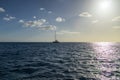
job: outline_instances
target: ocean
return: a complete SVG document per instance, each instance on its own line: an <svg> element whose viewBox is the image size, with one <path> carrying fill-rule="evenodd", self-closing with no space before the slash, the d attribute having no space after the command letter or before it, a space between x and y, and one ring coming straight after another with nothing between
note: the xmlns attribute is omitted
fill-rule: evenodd
<svg viewBox="0 0 120 80"><path fill-rule="evenodd" d="M0 80L120 80L120 43L103 42L89 43L29 43L21 43L13 43L11 42L7 43L3 42L5 43L0 43Z"/></svg>

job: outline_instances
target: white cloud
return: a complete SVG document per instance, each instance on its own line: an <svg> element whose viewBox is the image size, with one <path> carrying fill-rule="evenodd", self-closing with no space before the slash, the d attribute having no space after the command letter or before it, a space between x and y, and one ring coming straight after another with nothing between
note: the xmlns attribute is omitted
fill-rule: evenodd
<svg viewBox="0 0 120 80"><path fill-rule="evenodd" d="M38 17L34 16L32 17L35 19Z"/></svg>
<svg viewBox="0 0 120 80"><path fill-rule="evenodd" d="M27 21L19 20L20 23L22 23L24 27L30 27L35 28L41 30L55 30L56 28L56 26L50 25L47 23L46 19L38 19L40 20Z"/></svg>
<svg viewBox="0 0 120 80"><path fill-rule="evenodd" d="M45 10L45 8L40 8L41 11Z"/></svg>
<svg viewBox="0 0 120 80"><path fill-rule="evenodd" d="M28 21L27 20L24 24L24 26L29 27L40 27L47 22L46 21L45 19L40 19L40 20Z"/></svg>
<svg viewBox="0 0 120 80"><path fill-rule="evenodd" d="M120 21L120 16L116 16L118 17L115 17L111 20L114 21Z"/></svg>
<svg viewBox="0 0 120 80"><path fill-rule="evenodd" d="M43 30L56 30L56 26L50 25L45 25L43 26L42 26L38 29Z"/></svg>
<svg viewBox="0 0 120 80"><path fill-rule="evenodd" d="M80 32L76 32L64 30L61 31L56 33L59 34L80 34Z"/></svg>
<svg viewBox="0 0 120 80"><path fill-rule="evenodd" d="M24 20L19 20L19 23L24 23Z"/></svg>
<svg viewBox="0 0 120 80"><path fill-rule="evenodd" d="M6 17L4 17L3 20L8 21L10 21L10 19Z"/></svg>
<svg viewBox="0 0 120 80"><path fill-rule="evenodd" d="M93 16L89 13L87 12L82 12L82 13L78 15L81 17L88 17L88 18Z"/></svg>
<svg viewBox="0 0 120 80"><path fill-rule="evenodd" d="M100 22L97 20L93 20L92 23L94 24Z"/></svg>
<svg viewBox="0 0 120 80"><path fill-rule="evenodd" d="M3 18L3 20L8 21L15 19L17 17L7 16Z"/></svg>
<svg viewBox="0 0 120 80"><path fill-rule="evenodd" d="M9 16L11 17L8 18L13 19L17 18L15 17Z"/></svg>
<svg viewBox="0 0 120 80"><path fill-rule="evenodd" d="M65 20L65 19L61 17L57 17L56 20L56 22L64 22Z"/></svg>
<svg viewBox="0 0 120 80"><path fill-rule="evenodd" d="M48 11L49 14L53 13L51 12L53 11Z"/></svg>
<svg viewBox="0 0 120 80"><path fill-rule="evenodd" d="M3 12L5 12L5 9L1 7L0 8L0 13Z"/></svg>
<svg viewBox="0 0 120 80"><path fill-rule="evenodd" d="M120 29L120 26L113 26L115 27L111 27L114 29Z"/></svg>

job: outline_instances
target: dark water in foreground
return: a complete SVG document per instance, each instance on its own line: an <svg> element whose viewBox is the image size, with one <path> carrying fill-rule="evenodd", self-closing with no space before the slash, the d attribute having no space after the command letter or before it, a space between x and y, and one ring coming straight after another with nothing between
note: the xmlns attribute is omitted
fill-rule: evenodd
<svg viewBox="0 0 120 80"><path fill-rule="evenodd" d="M0 80L120 80L120 43L62 43L58 44L46 43L0 43Z"/></svg>

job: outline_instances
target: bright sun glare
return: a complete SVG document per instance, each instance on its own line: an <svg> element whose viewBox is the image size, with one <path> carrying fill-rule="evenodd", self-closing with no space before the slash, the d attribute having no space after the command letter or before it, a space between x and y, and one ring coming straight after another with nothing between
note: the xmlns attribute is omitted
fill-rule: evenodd
<svg viewBox="0 0 120 80"><path fill-rule="evenodd" d="M109 42L101 42L99 43L98 44L98 45L103 46L110 46L112 44Z"/></svg>
<svg viewBox="0 0 120 80"><path fill-rule="evenodd" d="M100 2L99 7L101 10L106 10L110 9L111 5L111 0L102 0L102 2Z"/></svg>

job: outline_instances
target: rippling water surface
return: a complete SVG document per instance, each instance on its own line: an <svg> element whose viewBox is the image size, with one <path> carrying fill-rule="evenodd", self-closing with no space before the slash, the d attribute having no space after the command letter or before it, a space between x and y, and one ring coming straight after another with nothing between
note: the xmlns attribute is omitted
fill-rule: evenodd
<svg viewBox="0 0 120 80"><path fill-rule="evenodd" d="M120 43L109 43L105 42L107 43L61 43L57 44L49 43L0 43L0 80L120 80Z"/></svg>

